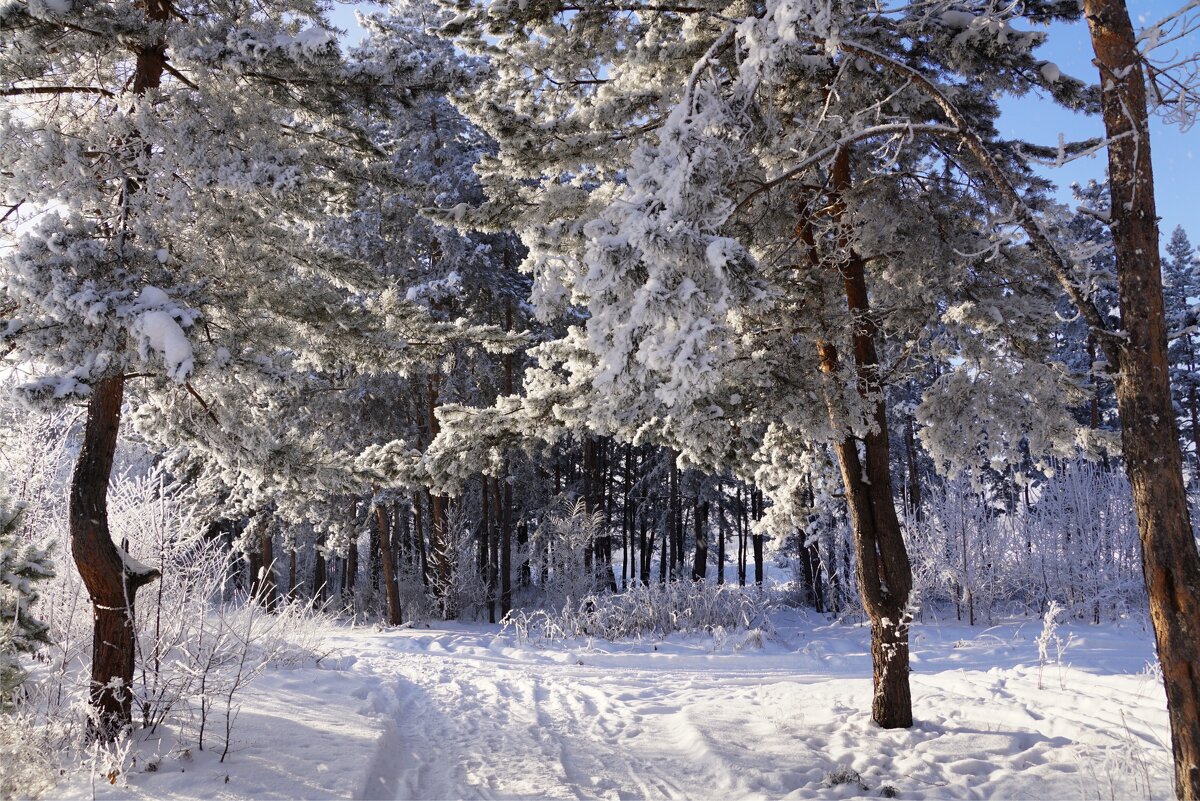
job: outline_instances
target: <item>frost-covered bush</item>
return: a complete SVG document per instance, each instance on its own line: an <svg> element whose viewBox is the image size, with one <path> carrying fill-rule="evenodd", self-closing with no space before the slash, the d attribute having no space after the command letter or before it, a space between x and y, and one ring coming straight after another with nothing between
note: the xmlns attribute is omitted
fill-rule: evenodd
<svg viewBox="0 0 1200 801"><path fill-rule="evenodd" d="M924 607L951 604L959 618L973 622L990 621L995 611L1016 611L1041 615L1050 603L1058 603L1070 617L1098 622L1144 608L1144 586L1141 573L1139 544L1128 484L1123 472L1081 460L1056 462L1009 499L984 492L959 479L928 488L919 516L910 511L905 525L914 572L914 591Z"/></svg>
<svg viewBox="0 0 1200 801"><path fill-rule="evenodd" d="M662 637L672 633L703 633L723 637L730 632L770 630L768 614L773 605L769 595L760 589L687 581L677 581L663 584L636 585L619 594L598 593L585 596L577 601L572 599L557 609L529 611L516 610L504 621L505 630L512 630L521 639L545 640L596 638L612 641L650 636Z"/></svg>
<svg viewBox="0 0 1200 801"><path fill-rule="evenodd" d="M533 530L530 537L528 557L532 573L541 577L537 602L548 608L563 609L573 600L588 597L596 593L603 583L598 577L594 563L589 563L588 553L594 549L596 542L604 533L604 515L600 512L588 513L584 499L566 499Z"/></svg>
<svg viewBox="0 0 1200 801"><path fill-rule="evenodd" d="M478 541L463 511L461 504L453 504L447 517L446 546L448 550L449 584L444 593L435 591L435 596L448 599L448 603L442 606L443 617L449 617L445 613L450 612L459 617L479 613L488 602L489 589L486 581L474 567L477 556Z"/></svg>
<svg viewBox="0 0 1200 801"><path fill-rule="evenodd" d="M0 712L8 707L13 696L27 675L21 664L21 656L31 654L49 643L48 626L33 615L32 610L38 599L38 586L54 575L51 561L47 552L22 539L18 531L20 509L0 495Z"/></svg>
<svg viewBox="0 0 1200 801"><path fill-rule="evenodd" d="M847 765L840 765L826 773L822 780L822 787L831 788L847 785L853 786L864 792L870 789L859 773Z"/></svg>
<svg viewBox="0 0 1200 801"><path fill-rule="evenodd" d="M46 622L49 640L25 685L14 715L4 717L4 740L37 743L53 736L54 748L47 752L24 746L5 754L0 779L42 770L48 752L60 767L98 772L105 781L122 781L124 761L143 735L172 738L180 748L228 748L247 685L265 669L317 664L328 654L322 642L326 617L301 602L280 604L273 612L247 598L244 591L231 589L231 578L241 570L236 556L221 537L209 537L178 484L172 483L164 473L140 468L118 474L110 488L109 507L112 530L133 557L162 571L162 580L138 598L136 609L137 649L133 687L134 731L101 754L87 738L91 643L91 603L79 577L69 564L48 581L33 611ZM30 494L43 536L59 539L58 553L70 553L61 494L52 483Z"/></svg>
<svg viewBox="0 0 1200 801"><path fill-rule="evenodd" d="M26 712L0 713L0 799L35 798L54 789L59 772L57 757L63 747L77 740L76 733L61 721L46 721L34 714Z"/></svg>

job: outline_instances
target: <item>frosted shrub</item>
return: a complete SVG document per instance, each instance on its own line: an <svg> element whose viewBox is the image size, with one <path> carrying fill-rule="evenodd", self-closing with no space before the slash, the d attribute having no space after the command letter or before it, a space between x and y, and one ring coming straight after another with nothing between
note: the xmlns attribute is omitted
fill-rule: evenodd
<svg viewBox="0 0 1200 801"><path fill-rule="evenodd" d="M754 632L770 627L768 613L772 606L767 595L758 589L687 581L679 581L665 584L637 585L620 594L591 594L576 601L572 600L556 610L515 611L504 621L505 630L512 630L522 639L547 640L582 638L597 638L612 641L650 636L662 637L675 632L711 634L723 640L729 632L746 631Z"/></svg>
<svg viewBox="0 0 1200 801"><path fill-rule="evenodd" d="M162 473L153 470L143 475L120 474L110 488L109 507L113 530L132 557L161 570L163 578L140 596L136 605L137 657L132 690L135 730L114 749L98 750L86 739L91 640L91 604L76 571L67 563L47 585L34 611L48 624L51 643L42 652L19 704L18 715L6 717L0 738L36 743L55 737L54 748L47 751L74 768L94 773L102 783L121 780L123 762L145 734L166 731L179 747L218 748L227 754L247 685L264 670L317 664L327 655L321 630L328 618L302 603L282 604L271 612L231 587L231 576L238 572L237 558L219 538L208 538L179 491ZM1 759L6 771L40 771L33 747ZM60 523L48 532L62 543L57 553L69 553L66 527ZM41 521L65 520L65 515L44 514ZM61 499L60 493L44 492L42 498Z"/></svg>
<svg viewBox="0 0 1200 801"><path fill-rule="evenodd" d="M1079 779L1081 797L1103 799L1144 799L1150 800L1169 796L1165 786L1156 786L1155 778L1171 775L1171 766L1167 756L1169 750L1165 748L1148 748L1146 742L1132 732L1122 710L1121 715L1123 731L1118 741L1111 744L1081 746L1077 758L1080 764Z"/></svg>
<svg viewBox="0 0 1200 801"><path fill-rule="evenodd" d="M61 721L46 722L27 712L0 714L0 799L35 798L53 789L58 775L57 753L75 737L68 724Z"/></svg>
<svg viewBox="0 0 1200 801"><path fill-rule="evenodd" d="M478 544L461 504L453 504L447 522L447 538L450 551L450 584L445 595L450 601L448 609L454 616L462 617L466 614L478 614L487 603L489 593L487 582L474 567Z"/></svg>
<svg viewBox="0 0 1200 801"><path fill-rule="evenodd" d="M20 509L0 495L0 712L5 709L27 675L21 666L21 655L34 653L47 643L48 626L30 613L38 598L38 588L53 575L52 563L48 554L22 538L17 531L20 517Z"/></svg>
<svg viewBox="0 0 1200 801"><path fill-rule="evenodd" d="M1061 670L1065 653L1070 644L1070 638L1064 640L1058 633L1059 619L1064 610L1063 606L1056 601L1051 601L1043 617L1043 629L1036 639L1039 655L1038 688L1043 689L1043 673L1045 665L1052 661L1059 666L1060 688L1062 684Z"/></svg>
<svg viewBox="0 0 1200 801"><path fill-rule="evenodd" d="M914 593L925 604L952 604L957 617L971 622L990 621L996 608L1041 614L1050 602L1057 602L1064 615L1099 623L1145 607L1136 525L1128 484L1123 474L1084 460L1055 462L1041 478L1009 495L974 488L965 480L949 481L928 490L919 517L909 510L906 529L913 561Z"/></svg>
<svg viewBox="0 0 1200 801"><path fill-rule="evenodd" d="M566 608L572 601L592 596L600 587L595 569L589 569L586 554L604 532L604 515L599 512L588 514L583 498L573 501L563 500L558 509L541 522L531 534L529 555L532 573L545 577L540 586L540 602L549 608Z"/></svg>
<svg viewBox="0 0 1200 801"><path fill-rule="evenodd" d="M847 765L840 765L833 770L826 773L822 780L822 786L826 788L833 788L845 785L852 786L864 792L870 789L859 773Z"/></svg>

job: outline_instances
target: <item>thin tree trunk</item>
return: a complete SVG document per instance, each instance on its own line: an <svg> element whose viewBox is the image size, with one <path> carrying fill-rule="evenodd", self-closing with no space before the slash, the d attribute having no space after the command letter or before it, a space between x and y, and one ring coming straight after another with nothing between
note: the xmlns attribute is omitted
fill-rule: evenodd
<svg viewBox="0 0 1200 801"><path fill-rule="evenodd" d="M759 587L763 584L765 576L764 553L764 535L755 532L752 536L752 541L755 569L755 582ZM755 523L763 517L763 498L761 490L752 490L752 505Z"/></svg>
<svg viewBox="0 0 1200 801"><path fill-rule="evenodd" d="M273 611L277 609L279 600L278 585L275 572L273 541L273 535L270 527L266 527L259 535L258 551L260 556L259 576L256 576L257 588L255 595L268 610Z"/></svg>
<svg viewBox="0 0 1200 801"><path fill-rule="evenodd" d="M667 518L665 521L666 525L662 526L662 543L659 552L659 584L667 584L667 554L671 552L666 543L671 539L667 535L667 531L671 529L671 507L667 505Z"/></svg>
<svg viewBox="0 0 1200 801"><path fill-rule="evenodd" d="M718 574L717 583L722 586L725 582L726 534L726 522L723 501L724 496L723 489L723 478L718 486L717 498L718 512L718 548L717 552L718 570Z"/></svg>
<svg viewBox="0 0 1200 801"><path fill-rule="evenodd" d="M402 612L396 573L391 533L383 501L374 501L374 512L378 536L379 553L386 598L388 624L394 626L400 625L402 621ZM373 495L378 496L378 488L373 486Z"/></svg>
<svg viewBox="0 0 1200 801"><path fill-rule="evenodd" d="M448 619L454 615L448 595L451 584L451 556L449 548L446 514L447 497L428 493L430 503L430 523L428 552L433 568L433 584L435 593L442 602L443 616ZM426 395L426 407L428 428L431 442L436 438L441 428L435 413L440 393L440 376L432 375L427 378Z"/></svg>
<svg viewBox="0 0 1200 801"><path fill-rule="evenodd" d="M481 521L478 548L478 571L486 587L487 606L489 623L496 623L495 583L495 573L491 570L492 561L490 557L492 538L489 479L486 475L481 475Z"/></svg>
<svg viewBox="0 0 1200 801"><path fill-rule="evenodd" d="M500 511L501 516L500 525L501 534L499 560L500 592L500 609L502 618L508 615L512 608L512 571L511 567L512 547L512 517L513 501L512 484L506 477L502 484L503 492L503 505Z"/></svg>
<svg viewBox="0 0 1200 801"><path fill-rule="evenodd" d="M630 502L633 468L632 464L633 458L632 445L627 442L625 446L622 493L622 527L621 531L622 545L622 564L621 589L626 591L630 579L633 559L633 540L632 536L633 520Z"/></svg>
<svg viewBox="0 0 1200 801"><path fill-rule="evenodd" d="M345 603L353 610L356 599L357 577L359 565L357 535L358 498L352 498L350 508L351 531L350 540L345 566L342 594Z"/></svg>
<svg viewBox="0 0 1200 801"><path fill-rule="evenodd" d="M669 541L668 558L668 578L673 581L678 577L677 568L678 558L678 531L680 526L679 477L677 458L675 454L671 451L670 458L668 503L669 507L668 523Z"/></svg>
<svg viewBox="0 0 1200 801"><path fill-rule="evenodd" d="M911 415L906 417L905 434L905 444L907 464L909 495L909 508L914 520L918 521L922 519L921 506L922 502L921 491L921 483L919 473L914 426L914 422Z"/></svg>
<svg viewBox="0 0 1200 801"><path fill-rule="evenodd" d="M1144 573L1167 697L1175 770L1175 790L1179 799L1200 799L1200 639L1194 631L1200 616L1200 562L1189 513L1170 389L1158 235L1142 57L1124 0L1084 0L1084 8L1100 73L1103 115L1108 136L1111 221L1124 337L1116 344L1118 373L1116 392L1126 470L1131 486L1142 548Z"/></svg>
<svg viewBox="0 0 1200 801"><path fill-rule="evenodd" d="M737 493L737 508L735 512L738 538L738 574L739 586L746 586L747 544L747 518L743 490L743 485L739 482Z"/></svg>
<svg viewBox="0 0 1200 801"><path fill-rule="evenodd" d="M369 556L368 567L370 586L373 593L379 593L382 576L382 546L380 540L380 532L378 526L371 528L368 540ZM387 523L387 512L385 508L384 512L384 522ZM374 505L374 496L371 501ZM372 496L376 494L375 489Z"/></svg>
<svg viewBox="0 0 1200 801"><path fill-rule="evenodd" d="M1188 392L1189 406L1193 451L1193 484L1200 484L1200 402L1198 402L1198 394L1195 386L1190 386ZM1194 374L1196 366L1192 365L1189 371Z"/></svg>
<svg viewBox="0 0 1200 801"><path fill-rule="evenodd" d="M314 556L311 598L314 606L322 607L327 597L328 585L327 564L323 549L325 537L322 533L318 540Z"/></svg>
<svg viewBox="0 0 1200 801"><path fill-rule="evenodd" d="M294 544L289 550L289 574L288 597L289 601L295 600L297 587L297 552Z"/></svg>
<svg viewBox="0 0 1200 801"><path fill-rule="evenodd" d="M507 459L505 463L506 468L503 486L503 506L501 510L500 578L501 612L502 617L507 616L512 608L512 582L513 490L511 478L507 475ZM504 387L507 397L514 394L513 356L511 352L504 355ZM513 305L510 299L505 307L505 331L511 330L513 325Z"/></svg>
<svg viewBox="0 0 1200 801"><path fill-rule="evenodd" d="M519 570L518 587L527 588L532 585L532 576L529 549L529 531L527 521L521 521L516 527L518 549L521 555Z"/></svg>
<svg viewBox="0 0 1200 801"><path fill-rule="evenodd" d="M423 585L428 590L430 583L430 574L426 543L423 527L423 520L421 498L421 493L414 491L412 504L413 510L413 535L416 541L417 553Z"/></svg>
<svg viewBox="0 0 1200 801"><path fill-rule="evenodd" d="M693 580L704 580L707 575L708 549L708 520L709 504L707 500L696 505L694 516L694 525L695 547L692 575Z"/></svg>
<svg viewBox="0 0 1200 801"><path fill-rule="evenodd" d="M582 494L586 513L590 516L596 511L595 500L593 494L592 480L594 475L593 464L595 460L595 444L592 436L585 436L583 444L582 463ZM594 558L596 543L595 538L591 542L585 543L584 554L584 568L594 579Z"/></svg>

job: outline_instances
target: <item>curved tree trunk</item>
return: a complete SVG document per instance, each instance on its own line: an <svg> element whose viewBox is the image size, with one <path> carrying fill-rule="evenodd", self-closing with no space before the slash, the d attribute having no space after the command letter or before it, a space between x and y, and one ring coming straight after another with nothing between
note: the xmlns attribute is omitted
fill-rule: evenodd
<svg viewBox="0 0 1200 801"><path fill-rule="evenodd" d="M94 607L93 653L90 698L95 716L89 724L93 736L109 741L131 725L131 691L135 652L134 601L138 588L160 576L158 571L133 562L112 542L107 515L107 491L118 438L125 377L117 374L95 382L89 399L83 440L71 481L68 513L72 556ZM167 62L165 41L160 39L135 47L136 61L128 88L138 97L160 86ZM144 0L142 7L150 21L166 22L170 7L162 0ZM133 177L122 187L122 194L138 191L139 181Z"/></svg>
<svg viewBox="0 0 1200 801"><path fill-rule="evenodd" d="M107 517L107 490L117 444L124 385L124 376L114 376L95 383L89 402L83 441L71 482L69 505L69 520L72 556L93 604L94 619L93 653L90 698L96 714L91 726L93 735L109 741L131 724L131 691L135 656L134 601L138 589L159 576L159 571L138 565L127 558L112 540Z"/></svg>

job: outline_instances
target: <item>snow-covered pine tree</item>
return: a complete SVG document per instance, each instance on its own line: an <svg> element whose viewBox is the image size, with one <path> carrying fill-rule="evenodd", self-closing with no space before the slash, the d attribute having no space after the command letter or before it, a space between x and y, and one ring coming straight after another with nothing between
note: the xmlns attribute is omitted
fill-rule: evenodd
<svg viewBox="0 0 1200 801"><path fill-rule="evenodd" d="M1200 297L1200 258L1182 226L1176 226L1166 247L1162 265L1169 359L1171 367L1171 383L1179 424L1183 453L1192 452L1192 482L1200 481L1200 371L1200 363L1197 358L1197 340L1200 335L1195 304Z"/></svg>
<svg viewBox="0 0 1200 801"><path fill-rule="evenodd" d="M761 10L720 3L679 6L600 4L584 12L554 4L462 4L450 31L491 59L492 73L462 107L498 140L500 151L483 172L493 202L482 214L510 215L529 247L538 311L547 315L572 304L588 309L585 322L536 350L544 367L530 386L527 407L550 412L569 425L677 447L682 459L719 469L727 465L772 489L775 516L795 527L809 474L828 471L827 446L837 449L858 515L860 570L878 637L876 719L893 726L908 723L905 607L907 563L890 488L886 410L879 376L903 374L879 361L884 345L930 347L920 332L941 316L950 331L939 346L946 356L967 349L962 369L949 372L926 403L925 421L972 420L974 410L1003 409L1009 419L984 440L937 424L939 459L959 451L964 442L1003 462L1029 430L1045 449L1073 446L1076 429L1065 414L1033 414L1032 406L1070 391L1071 380L1059 367L1044 365L1038 337L1053 319L1053 291L1012 299L1011 286L1044 284L1042 270L1008 241L1011 221L997 214L994 195L949 190L970 172L939 143L966 128L990 138L996 110L990 94L1039 87L1078 106L1081 86L1031 54L1042 35L1015 31L1007 14L960 3L935 16L916 6L880 12L868 4L767 3ZM981 375L999 375L1000 405L982 397ZM939 85L965 109L947 123ZM1045 20L1070 11L1039 3L1027 12ZM873 474L862 482L859 448L866 440ZM881 550L892 568L889 576L871 568ZM999 148L1013 173L1021 174L1010 150Z"/></svg>
<svg viewBox="0 0 1200 801"><path fill-rule="evenodd" d="M26 676L20 662L20 656L34 652L49 642L47 625L33 616L31 609L38 597L37 583L54 576L53 563L48 553L25 540L20 531L21 510L8 499L0 496L0 713L6 709Z"/></svg>
<svg viewBox="0 0 1200 801"><path fill-rule="evenodd" d="M361 155L377 155L363 124L364 109L383 96L395 102L436 88L425 65L411 58L379 58L364 66L343 60L321 6L301 0L223 4L137 0L106 4L13 0L0 7L0 91L6 105L0 113L0 202L12 245L0 262L4 302L3 339L8 360L33 374L21 390L33 402L87 401L88 409L71 495L72 550L97 610L92 695L98 713L97 734L109 738L130 722L129 682L133 668L132 609L137 589L155 575L117 547L108 530L105 497L126 391L157 393L202 425L233 428L235 414L223 419L212 410L213 392L231 385L229 373L275 378L281 360L300 371L319 370L395 352L395 331L427 316L367 265L330 246L323 235L329 215L343 214Z"/></svg>

